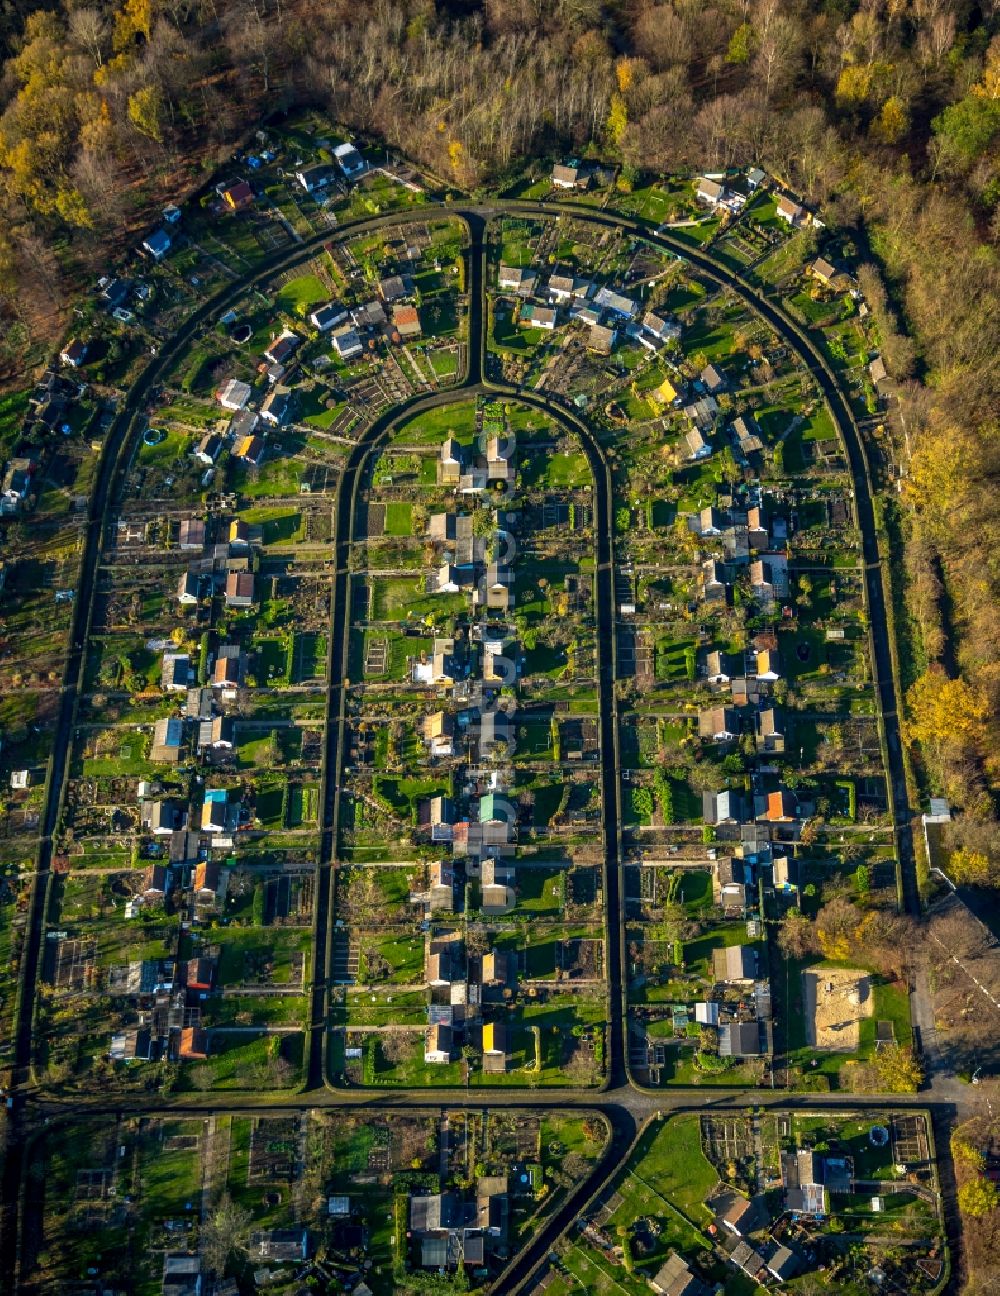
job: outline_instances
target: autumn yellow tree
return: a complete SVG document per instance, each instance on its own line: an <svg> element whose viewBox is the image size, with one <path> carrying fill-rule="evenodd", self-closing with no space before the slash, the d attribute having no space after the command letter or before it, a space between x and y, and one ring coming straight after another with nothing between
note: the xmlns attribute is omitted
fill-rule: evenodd
<svg viewBox="0 0 1000 1296"><path fill-rule="evenodd" d="M617 149L621 146L628 124L628 112L624 96L618 92L614 92L611 97L609 111L606 124L606 134L609 142Z"/></svg>
<svg viewBox="0 0 1000 1296"><path fill-rule="evenodd" d="M158 143L163 143L163 119L164 109L162 93L157 86L149 85L136 90L128 99L128 111L129 119L140 133Z"/></svg>
<svg viewBox="0 0 1000 1296"><path fill-rule="evenodd" d="M125 4L115 20L113 43L116 51L123 51L133 45L139 35L148 42L151 34L154 16L152 0L125 0Z"/></svg>
<svg viewBox="0 0 1000 1296"><path fill-rule="evenodd" d="M989 883L993 872L990 860L984 852L963 848L952 852L948 864L948 874L957 885L985 885Z"/></svg>
<svg viewBox="0 0 1000 1296"><path fill-rule="evenodd" d="M878 120L878 134L887 143L896 143L906 132L909 126L909 114L905 103L899 96L893 95L884 102Z"/></svg>
<svg viewBox="0 0 1000 1296"><path fill-rule="evenodd" d="M958 1203L962 1213L969 1216L979 1218L992 1213L1000 1203L1000 1196L996 1185L984 1175L978 1175L960 1186L958 1193Z"/></svg>
<svg viewBox="0 0 1000 1296"><path fill-rule="evenodd" d="M842 897L837 897L821 908L816 917L815 923L816 937L821 951L825 958L840 961L848 960L856 949L864 918L852 903Z"/></svg>
<svg viewBox="0 0 1000 1296"><path fill-rule="evenodd" d="M960 677L949 678L940 666L932 665L918 678L907 693L908 729L911 740L934 752L981 747L986 737L987 701L980 692Z"/></svg>
<svg viewBox="0 0 1000 1296"><path fill-rule="evenodd" d="M903 495L906 502L918 515L925 530L933 540L946 540L969 497L970 489L981 473L982 453L967 429L948 420L925 430L912 453L907 475L903 482Z"/></svg>
<svg viewBox="0 0 1000 1296"><path fill-rule="evenodd" d="M630 58L621 58L616 63L615 68L616 80L620 94L624 96L632 86L635 79L635 74L638 61Z"/></svg>
<svg viewBox="0 0 1000 1296"><path fill-rule="evenodd" d="M871 88L872 77L870 68L854 64L847 64L843 68L838 79L836 90L836 97L838 102L844 105L862 103L868 98Z"/></svg>
<svg viewBox="0 0 1000 1296"><path fill-rule="evenodd" d="M977 97L994 100L1000 99L1000 36L995 36L992 41L987 51L982 80L973 87L973 92Z"/></svg>
<svg viewBox="0 0 1000 1296"><path fill-rule="evenodd" d="M726 56L728 62L734 64L746 64L756 49L759 43L752 27L749 23L744 22L737 27L730 38Z"/></svg>
<svg viewBox="0 0 1000 1296"><path fill-rule="evenodd" d="M979 1173L985 1168L985 1159L983 1153L959 1134L953 1134L950 1141L952 1154L955 1161L968 1166Z"/></svg>
<svg viewBox="0 0 1000 1296"><path fill-rule="evenodd" d="M90 210L82 193L75 187L71 185L60 185L57 189L54 202L54 208L57 214L69 225L84 229L92 228L94 223Z"/></svg>
<svg viewBox="0 0 1000 1296"><path fill-rule="evenodd" d="M875 1055L874 1064L881 1091L889 1093L915 1093L923 1079L923 1071L919 1060L910 1048L897 1044L881 1047Z"/></svg>
<svg viewBox="0 0 1000 1296"><path fill-rule="evenodd" d="M105 99L96 100L96 96L81 96L78 100L85 115L80 128L80 148L102 156L112 148L114 137L114 129L108 104Z"/></svg>

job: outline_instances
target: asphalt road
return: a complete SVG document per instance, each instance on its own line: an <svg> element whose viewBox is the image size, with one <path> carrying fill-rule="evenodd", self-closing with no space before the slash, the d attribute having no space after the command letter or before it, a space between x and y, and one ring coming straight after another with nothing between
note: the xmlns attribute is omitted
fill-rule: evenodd
<svg viewBox="0 0 1000 1296"><path fill-rule="evenodd" d="M494 1291L510 1293L525 1285L564 1226L616 1168L641 1121L661 1112L747 1105L870 1109L878 1100L738 1090L643 1092L628 1084L624 1000L618 762L614 694L614 564L609 473L603 451L576 412L545 397L488 384L490 389L536 405L580 436L595 479L601 752L605 802L605 897L609 991L608 1082L605 1091L409 1091L386 1093L328 1087L326 1057L329 953L333 929L336 827L339 813L348 617L348 567L355 499L371 453L401 419L430 406L444 404L485 389L482 368L485 323L482 240L487 219L503 214L571 216L604 227L619 227L687 260L704 275L741 296L794 349L819 382L846 449L854 482L856 515L862 542L873 661L887 749L904 900L911 913L919 909L888 621L881 577L878 533L862 435L831 367L806 332L776 304L710 256L624 217L584 207L501 202L441 208L469 224L471 244L467 265L470 331L469 368L457 388L412 400L376 421L351 453L337 494L335 530L336 575L331 608L326 779L323 794L307 1092L274 1110L338 1107L374 1109L481 1106L530 1109L598 1109L611 1121L612 1144L594 1172L535 1234ZM252 1111L258 1095L207 1096L205 1101L136 1097L117 1102L75 1098L64 1104L32 1088L32 1022L45 916L45 898L82 674L104 532L143 424L142 412L152 390L198 333L253 286L309 260L319 246L411 218L409 213L393 213L328 231L265 260L252 274L227 286L196 311L150 363L125 398L103 449L90 509L74 615L73 640L66 667L22 967L21 1005L14 1038L16 1101L8 1123L8 1150L4 1170L0 1277L11 1291L22 1162L20 1152L31 1118L59 1119L67 1112ZM937 1121L948 1122L956 1108L930 1094L911 1099L885 1098L885 1102L931 1106Z"/></svg>

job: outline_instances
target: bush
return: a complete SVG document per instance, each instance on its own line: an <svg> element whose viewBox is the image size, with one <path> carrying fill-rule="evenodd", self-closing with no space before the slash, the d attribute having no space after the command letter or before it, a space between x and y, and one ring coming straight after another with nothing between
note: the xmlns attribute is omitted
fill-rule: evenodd
<svg viewBox="0 0 1000 1296"><path fill-rule="evenodd" d="M647 787L632 788L632 808L638 818L647 818L652 816L654 809L654 801L653 794Z"/></svg>
<svg viewBox="0 0 1000 1296"><path fill-rule="evenodd" d="M669 778L663 769L657 769L654 778L654 787L656 798L659 804L662 818L665 822L670 823L674 822L674 813L672 787ZM680 874L674 875L679 878ZM673 878L670 884L673 885Z"/></svg>
<svg viewBox="0 0 1000 1296"><path fill-rule="evenodd" d="M696 1068L707 1074L720 1074L730 1070L733 1064L731 1059L721 1057L714 1053L698 1051L695 1055L694 1061Z"/></svg>

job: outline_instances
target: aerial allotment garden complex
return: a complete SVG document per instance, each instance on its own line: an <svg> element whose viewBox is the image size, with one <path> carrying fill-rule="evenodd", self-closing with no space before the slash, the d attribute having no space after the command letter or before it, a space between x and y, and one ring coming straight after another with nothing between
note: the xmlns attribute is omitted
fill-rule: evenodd
<svg viewBox="0 0 1000 1296"><path fill-rule="evenodd" d="M846 962L833 939L796 957L774 939L789 908L811 919L831 895L892 899L908 885L895 841L851 463L817 363L760 304L770 299L823 356L846 416L864 420L879 408L877 345L852 274L852 249L761 174L654 182L623 195L612 174L561 164L477 205L439 194L434 181L319 140L309 123L274 133L199 203L171 209L128 266L103 280L26 419L67 421L68 436L8 462L3 509L30 524L4 603L9 627L29 626L42 574L70 592L58 613L82 632L43 649L54 674L78 658L67 732L52 727L44 693L0 663L12 789L4 810L23 867L3 880L4 933L27 898L38 826L51 817L51 849L12 954L38 951L24 984L31 1029L11 1060L55 1093L217 1104L245 1091L292 1097L323 1085L358 1097L393 1090L412 1104L475 1089L481 1118L455 1117L462 1133L412 1117L259 1133L255 1117L226 1116L224 1183L251 1205L288 1174L264 1155L275 1146L324 1193L338 1163L368 1179L412 1169L414 1197L366 1201L373 1218L412 1211L374 1236L370 1290L401 1290L409 1268L496 1275L569 1151L583 1179L606 1139L597 1117L539 1119L519 1133L484 1113L524 1092L586 1104L625 1081L659 1094L681 1086L847 1091L887 1053L910 1045L907 991L873 966ZM201 1120L122 1125L133 1185L162 1149L201 1196ZM700 1131L709 1190L737 1161L753 1195L753 1137L737 1122ZM759 1179L799 1191L780 1167L816 1139L789 1116L769 1118ZM679 1254L700 1248L701 1196L668 1239ZM600 1221L573 1250L577 1267L607 1263ZM286 1233L288 1194L275 1188L256 1227ZM884 1118L890 1137L915 1139L911 1162L934 1165L925 1134ZM352 1206L331 1205L322 1226L344 1251ZM78 1167L56 1158L51 1192L79 1194ZM100 478L90 541L73 502ZM932 1168L911 1196L938 1229ZM824 1132L863 1161L865 1128ZM264 1260L295 1261L289 1238L261 1242ZM101 1160L102 1129L88 1125L86 1160ZM411 1214L440 1168L443 1195ZM850 1186L853 1211L879 1191ZM675 1252L650 1237L657 1269ZM462 1200L444 1189L464 1174Z"/></svg>

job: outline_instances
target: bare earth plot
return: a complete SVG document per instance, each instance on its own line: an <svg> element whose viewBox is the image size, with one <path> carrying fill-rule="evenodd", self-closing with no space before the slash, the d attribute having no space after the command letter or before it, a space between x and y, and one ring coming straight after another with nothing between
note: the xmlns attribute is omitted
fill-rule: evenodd
<svg viewBox="0 0 1000 1296"><path fill-rule="evenodd" d="M857 1050L860 1039L860 1019L872 1015L874 1004L869 978L862 970L836 968L803 972L803 994L806 1007L807 1040L811 1047L842 1052Z"/></svg>

